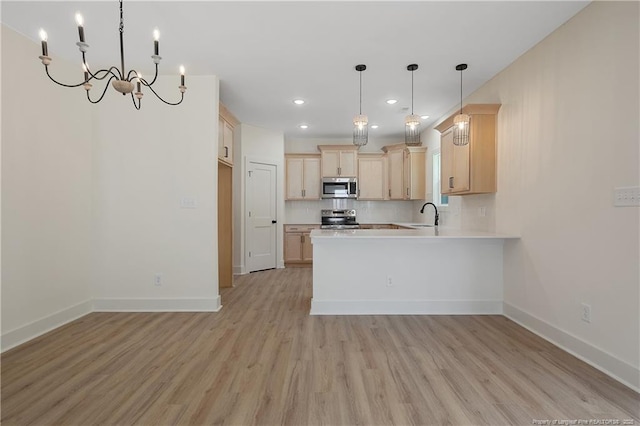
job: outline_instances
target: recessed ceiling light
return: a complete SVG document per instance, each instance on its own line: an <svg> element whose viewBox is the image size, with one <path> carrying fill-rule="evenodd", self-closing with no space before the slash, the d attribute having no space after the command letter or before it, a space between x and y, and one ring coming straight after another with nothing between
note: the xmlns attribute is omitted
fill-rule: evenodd
<svg viewBox="0 0 640 426"><path fill-rule="evenodd" d="M376 129L380 126L376 125L371 125L372 130L373 129Z"/></svg>
<svg viewBox="0 0 640 426"><path fill-rule="evenodd" d="M430 117L427 115L421 115L420 118L423 119L427 119Z"/></svg>
<svg viewBox="0 0 640 426"><path fill-rule="evenodd" d="M302 129L307 129L308 127L308 125L304 124L299 125L299 128Z"/></svg>
<svg viewBox="0 0 640 426"><path fill-rule="evenodd" d="M292 101L294 102L293 103L297 105L302 105L306 102L302 99L296 99Z"/></svg>
<svg viewBox="0 0 640 426"><path fill-rule="evenodd" d="M390 99L386 101L386 103L392 105L398 102L396 101L398 100L392 99Z"/></svg>

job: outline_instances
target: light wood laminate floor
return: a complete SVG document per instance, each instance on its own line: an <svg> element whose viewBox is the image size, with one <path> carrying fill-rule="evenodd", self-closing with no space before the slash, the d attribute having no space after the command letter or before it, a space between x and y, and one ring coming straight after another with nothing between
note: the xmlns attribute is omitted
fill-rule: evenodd
<svg viewBox="0 0 640 426"><path fill-rule="evenodd" d="M93 313L2 355L2 425L130 425L250 425L319 425L447 424L460 425L534 424L536 420L618 419L640 424L640 395L501 316L308 316L311 294L311 270L298 268L255 273L238 278L234 288L222 290L224 308L218 313Z"/></svg>

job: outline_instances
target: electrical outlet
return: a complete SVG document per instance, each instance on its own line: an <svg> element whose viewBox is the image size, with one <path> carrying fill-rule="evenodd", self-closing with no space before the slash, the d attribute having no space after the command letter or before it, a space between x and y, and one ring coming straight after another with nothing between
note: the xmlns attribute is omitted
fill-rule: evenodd
<svg viewBox="0 0 640 426"><path fill-rule="evenodd" d="M581 320L587 323L591 323L591 306L585 303L581 303Z"/></svg>
<svg viewBox="0 0 640 426"><path fill-rule="evenodd" d="M162 275L160 274L155 274L154 278L154 282L155 286L161 286L162 284Z"/></svg>
<svg viewBox="0 0 640 426"><path fill-rule="evenodd" d="M483 206L478 208L478 216L481 217L486 217L486 207Z"/></svg>
<svg viewBox="0 0 640 426"><path fill-rule="evenodd" d="M386 283L387 287L393 287L394 285L393 281L391 277L392 276L387 276L387 281Z"/></svg>

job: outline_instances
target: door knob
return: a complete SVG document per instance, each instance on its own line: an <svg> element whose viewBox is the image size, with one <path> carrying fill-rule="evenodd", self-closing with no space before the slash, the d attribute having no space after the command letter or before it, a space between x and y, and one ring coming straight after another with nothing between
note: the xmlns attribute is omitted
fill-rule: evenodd
<svg viewBox="0 0 640 426"><path fill-rule="evenodd" d="M277 222L277 220L272 220L271 222L272 224L276 224Z"/></svg>

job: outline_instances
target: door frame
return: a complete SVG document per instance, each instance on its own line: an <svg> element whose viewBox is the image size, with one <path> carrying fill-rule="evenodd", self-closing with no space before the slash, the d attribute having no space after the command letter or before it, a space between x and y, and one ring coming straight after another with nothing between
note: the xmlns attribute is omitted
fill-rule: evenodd
<svg viewBox="0 0 640 426"><path fill-rule="evenodd" d="M284 268L282 249L284 212L284 207L280 201L283 195L281 186L283 185L282 177L283 169L283 162L272 158L255 157L247 156L244 158L243 171L243 184L242 189L243 193L242 226L244 235L243 240L243 245L244 273L249 273L249 250L248 213L248 206L249 204L247 186L247 178L251 163L274 166L276 171L276 187L275 192L276 202L276 218L277 222L276 227L275 247L276 255L276 268Z"/></svg>

